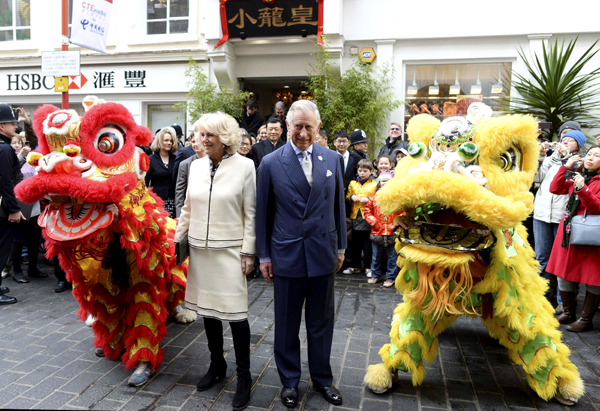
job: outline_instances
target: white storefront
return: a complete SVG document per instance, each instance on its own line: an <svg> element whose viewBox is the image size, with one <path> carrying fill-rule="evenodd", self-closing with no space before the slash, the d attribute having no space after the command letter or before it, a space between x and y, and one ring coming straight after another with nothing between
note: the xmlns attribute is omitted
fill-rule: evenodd
<svg viewBox="0 0 600 411"><path fill-rule="evenodd" d="M334 65L341 73L354 61L353 51L369 47L376 52L375 66L391 61L395 70L394 88L399 99L430 108L435 104L442 110L445 102L450 108L462 98L475 96L493 105L498 93L492 93L492 86L498 84L499 74L504 86L501 94L511 93L510 84L516 72L527 76L526 66L517 52L521 46L526 55L541 50L543 41L579 38L574 54L578 56L600 37L600 31L593 12L597 3L587 0L577 2L563 13L544 1L475 2L470 0L450 3L435 0L426 3L392 0L323 0L323 30ZM268 115L278 97L288 92L296 98L306 77L316 37L291 36L234 38L215 48L223 35L219 0L115 0L109 37L108 54L104 55L82 49L82 74L85 80L74 78L70 104L76 105L84 95L93 94L125 104L141 123L156 129L178 115L171 108L174 103L185 101L188 88L184 74L187 61L191 56L209 73L211 81L227 86L234 81L259 96L261 114ZM44 103L60 104L60 94L49 90L51 78L41 78L40 51L60 49L60 12L57 8L58 1L36 0L6 0L18 9L24 2L29 5L30 21L15 21L12 37L29 32L29 39L0 41L0 101L31 107ZM234 4L261 3L261 7L277 7L279 0L269 6L261 0L229 0ZM411 115L404 108L392 114L390 120L401 120ZM305 7L318 7L316 0L296 0ZM441 93L434 95L428 91L437 78ZM482 91L478 94L473 92L478 72ZM600 56L596 56L589 64L590 69L600 66ZM460 88L458 94L450 94L449 88L458 81ZM414 79L417 85L417 94L407 93ZM143 77L143 86L132 77L132 73Z"/></svg>

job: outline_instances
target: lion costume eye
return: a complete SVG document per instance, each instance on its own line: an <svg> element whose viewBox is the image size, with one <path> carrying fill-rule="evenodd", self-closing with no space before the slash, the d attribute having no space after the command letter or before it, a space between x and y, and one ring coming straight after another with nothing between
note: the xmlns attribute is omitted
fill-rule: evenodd
<svg viewBox="0 0 600 411"><path fill-rule="evenodd" d="M521 154L519 150L513 147L509 149L509 150L505 152L499 157L495 159L495 163L504 171L520 171L521 167Z"/></svg>
<svg viewBox="0 0 600 411"><path fill-rule="evenodd" d="M95 142L95 147L101 152L105 154L113 154L119 151L123 147L125 140L126 133L122 128L117 125L109 124L99 130L97 134L97 138Z"/></svg>

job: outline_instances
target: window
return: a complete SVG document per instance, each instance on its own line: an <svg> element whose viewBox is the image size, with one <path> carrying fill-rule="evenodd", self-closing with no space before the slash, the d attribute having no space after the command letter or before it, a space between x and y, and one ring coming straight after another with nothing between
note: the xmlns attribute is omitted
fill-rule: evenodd
<svg viewBox="0 0 600 411"><path fill-rule="evenodd" d="M188 33L189 21L189 0L146 0L147 6L147 35L166 34L171 34Z"/></svg>
<svg viewBox="0 0 600 411"><path fill-rule="evenodd" d="M441 119L458 115L466 115L466 111L471 103L479 101L488 105L496 112L501 112L507 109L507 102L505 98L510 95L512 71L512 63L508 62L495 63L442 64L434 65L406 65L406 75L405 96L407 103L405 107L405 120L415 115L421 113L431 114Z"/></svg>
<svg viewBox="0 0 600 411"><path fill-rule="evenodd" d="M0 41L27 40L31 39L30 1L32 0L0 0Z"/></svg>
<svg viewBox="0 0 600 411"><path fill-rule="evenodd" d="M148 127L155 133L162 128L174 124L181 125L184 136L187 136L186 124L187 124L186 118L187 114L185 110L175 110L172 104L152 104L148 106Z"/></svg>

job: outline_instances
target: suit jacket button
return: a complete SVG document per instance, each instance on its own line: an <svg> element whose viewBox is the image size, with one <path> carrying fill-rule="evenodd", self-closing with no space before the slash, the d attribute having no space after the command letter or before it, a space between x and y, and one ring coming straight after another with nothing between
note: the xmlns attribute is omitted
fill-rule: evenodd
<svg viewBox="0 0 600 411"><path fill-rule="evenodd" d="M323 237L326 237L326 233L323 233Z"/></svg>
<svg viewBox="0 0 600 411"><path fill-rule="evenodd" d="M326 196L323 198L328 199L328 195L324 195Z"/></svg>
<svg viewBox="0 0 600 411"><path fill-rule="evenodd" d="M307 238L307 236L302 237L306 240Z"/></svg>
<svg viewBox="0 0 600 411"><path fill-rule="evenodd" d="M305 218L304 217L302 221L305 222L306 222L307 219Z"/></svg>
<svg viewBox="0 0 600 411"><path fill-rule="evenodd" d="M321 218L324 219L324 215L322 215Z"/></svg>

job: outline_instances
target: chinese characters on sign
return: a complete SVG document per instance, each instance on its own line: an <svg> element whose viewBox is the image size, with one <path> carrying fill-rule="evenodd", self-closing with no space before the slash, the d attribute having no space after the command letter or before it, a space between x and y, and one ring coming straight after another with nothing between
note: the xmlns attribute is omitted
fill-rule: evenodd
<svg viewBox="0 0 600 411"><path fill-rule="evenodd" d="M146 70L139 70L137 71L125 71L125 76L126 88L139 87L146 87L144 81L146 74Z"/></svg>
<svg viewBox="0 0 600 411"><path fill-rule="evenodd" d="M124 88L128 88L147 87L144 83L146 75L146 70L129 71L125 70L124 73L125 84ZM95 89L111 88L115 88L115 71L105 72L100 72L96 71L94 74L94 80L93 84Z"/></svg>
<svg viewBox="0 0 600 411"><path fill-rule="evenodd" d="M229 37L237 37L241 38L252 37L303 35L317 35L318 13L317 2L313 0L278 0L275 6L266 6L264 2L255 1L250 2L233 1L229 0L225 5Z"/></svg>

